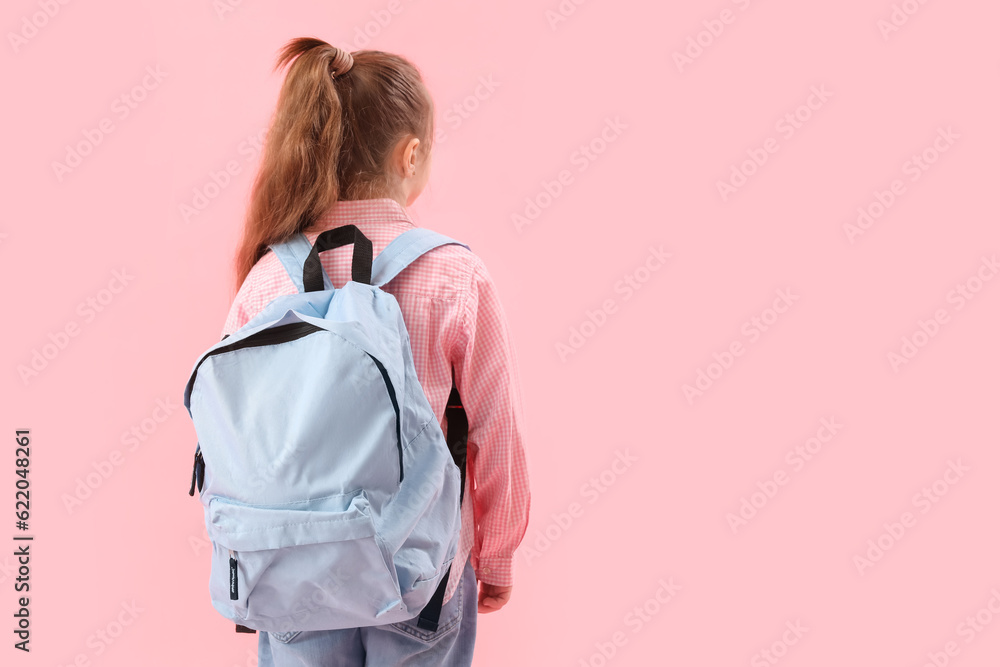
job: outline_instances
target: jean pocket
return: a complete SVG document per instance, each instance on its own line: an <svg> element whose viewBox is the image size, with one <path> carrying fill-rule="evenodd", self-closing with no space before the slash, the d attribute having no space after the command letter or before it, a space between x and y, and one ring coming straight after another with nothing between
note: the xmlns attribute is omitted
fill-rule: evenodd
<svg viewBox="0 0 1000 667"><path fill-rule="evenodd" d="M418 627L419 613L411 619L391 624L386 626L425 642L430 643L455 629L462 620L463 610L463 587L460 583L450 600L442 606L437 630L431 631Z"/></svg>

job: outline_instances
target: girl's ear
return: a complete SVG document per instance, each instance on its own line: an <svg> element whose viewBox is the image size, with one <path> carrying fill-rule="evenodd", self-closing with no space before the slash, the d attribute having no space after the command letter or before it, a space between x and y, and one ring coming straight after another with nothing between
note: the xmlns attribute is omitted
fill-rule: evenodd
<svg viewBox="0 0 1000 667"><path fill-rule="evenodd" d="M403 157L403 171L401 175L404 178L414 176L416 172L418 159L418 148L421 142L417 137L411 137L408 139L404 139Z"/></svg>

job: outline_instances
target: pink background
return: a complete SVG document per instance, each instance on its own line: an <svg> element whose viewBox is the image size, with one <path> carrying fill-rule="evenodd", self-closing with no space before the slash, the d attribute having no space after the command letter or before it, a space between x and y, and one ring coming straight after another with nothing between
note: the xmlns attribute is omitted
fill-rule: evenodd
<svg viewBox="0 0 1000 667"><path fill-rule="evenodd" d="M217 340L232 297L230 264L258 154L247 140L265 128L282 79L271 71L277 49L293 36L314 35L353 50L367 26L369 47L402 53L421 68L436 100L440 140L430 185L412 211L419 223L465 241L485 260L501 292L521 363L532 491L531 523L518 555L513 598L502 612L479 616L476 665L927 665L988 666L1000 662L1000 455L997 448L1000 284L985 261L1000 255L997 205L999 6L993 2L900 2L892 32L893 2L704 1L666 4L600 0L485 3L433 0L342 2L237 2L224 13L211 0L164 2L17 0L4 3L4 212L0 219L0 268L7 288L5 329L3 543L13 544L13 430L31 428L31 655L12 646L13 546L0 548L3 664L255 665L257 636L240 635L210 607L201 505L187 495L195 433L180 399L196 356ZM232 160L241 170L189 221L180 212ZM102 125L113 128L73 170L58 177L53 165ZM877 210L877 190L890 207L852 242L845 230L862 206ZM147 66L163 73L128 111L116 99L142 85ZM754 155L745 183L724 200L717 186ZM790 453L818 434L829 441L803 465ZM24 379L18 369L54 340L43 370ZM110 473L78 503L65 502L99 468ZM716 378L690 402L684 392L701 370ZM893 368L905 337L920 344L915 355ZM533 214L525 199L545 207L519 231L511 216ZM796 297L782 313L768 312L781 289ZM129 603L141 608L120 633L115 623ZM651 245L672 256L646 269ZM631 294L620 282L627 274L645 282ZM745 498L745 524L730 527ZM660 581L680 587L667 602ZM674 52L696 55L679 68ZM823 419L841 424L831 438ZM925 171L911 161L926 151ZM100 313L84 304L104 298Z"/></svg>

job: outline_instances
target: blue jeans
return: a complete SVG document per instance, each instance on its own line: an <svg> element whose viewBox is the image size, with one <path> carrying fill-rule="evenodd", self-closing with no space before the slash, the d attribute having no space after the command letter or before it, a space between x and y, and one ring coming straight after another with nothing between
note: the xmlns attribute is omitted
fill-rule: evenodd
<svg viewBox="0 0 1000 667"><path fill-rule="evenodd" d="M432 633L417 627L416 618L388 625L323 631L307 631L280 633L259 632L258 667L349 667L372 665L379 667L405 666L467 667L472 664L478 610L478 587L471 560L467 560L458 587L450 600L442 607L437 631Z"/></svg>

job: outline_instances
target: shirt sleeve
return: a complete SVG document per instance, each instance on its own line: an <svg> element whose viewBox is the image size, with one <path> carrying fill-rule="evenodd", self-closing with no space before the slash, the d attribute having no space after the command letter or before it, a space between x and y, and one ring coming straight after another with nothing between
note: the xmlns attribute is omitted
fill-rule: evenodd
<svg viewBox="0 0 1000 667"><path fill-rule="evenodd" d="M468 420L467 476L469 476L475 522L474 561L478 579L488 584L508 586L513 584L514 552L524 536L529 518L530 496L526 458L522 440L523 422L518 365L505 316L493 281L481 259L474 255L470 283L452 361L456 371L456 383Z"/></svg>
<svg viewBox="0 0 1000 667"><path fill-rule="evenodd" d="M235 332L250 320L255 315L253 300L255 293L255 283L254 274L252 270L242 284L236 295L232 304L222 331L220 335L220 339Z"/></svg>

